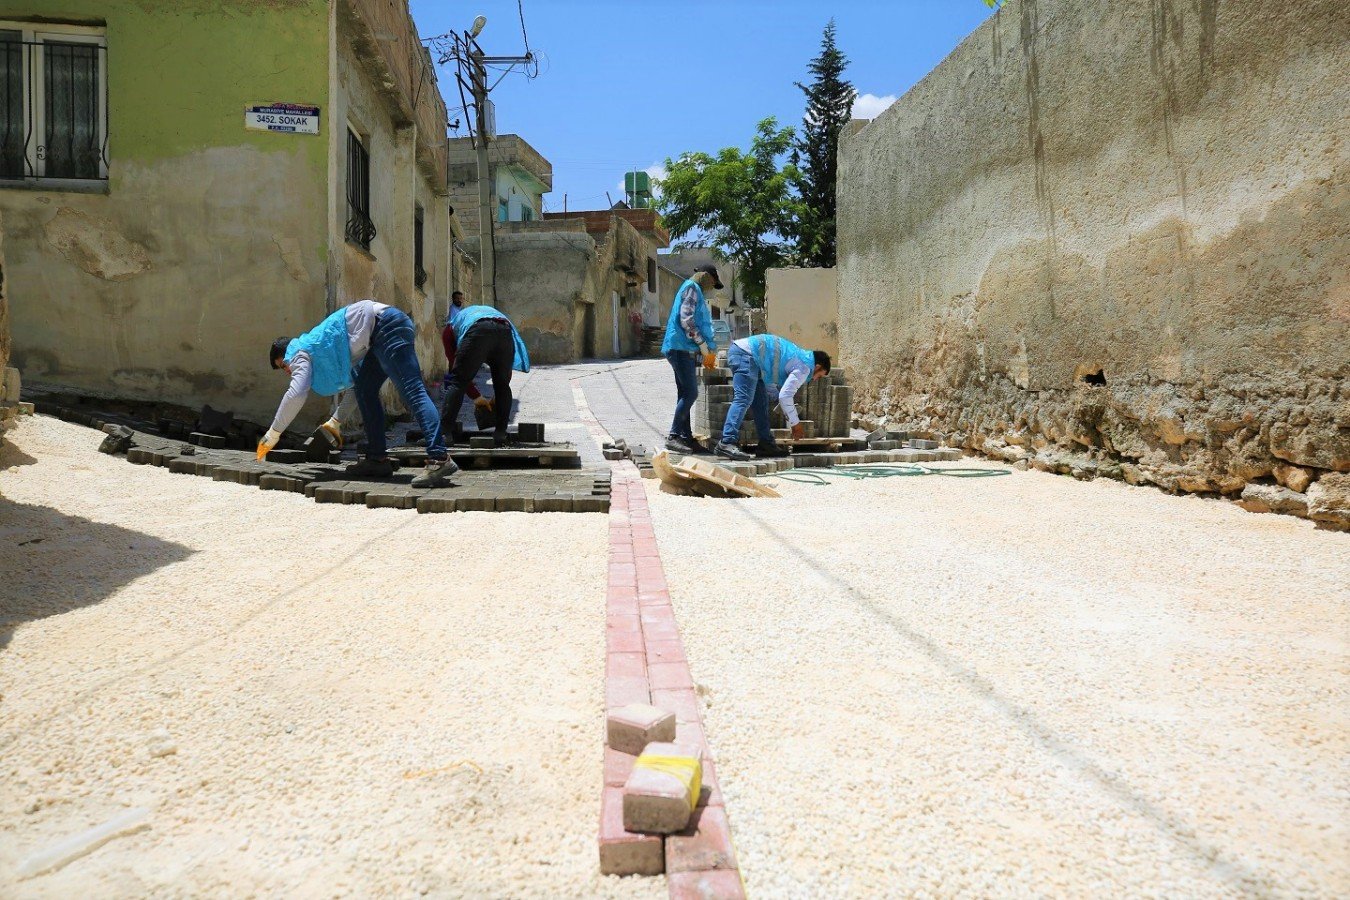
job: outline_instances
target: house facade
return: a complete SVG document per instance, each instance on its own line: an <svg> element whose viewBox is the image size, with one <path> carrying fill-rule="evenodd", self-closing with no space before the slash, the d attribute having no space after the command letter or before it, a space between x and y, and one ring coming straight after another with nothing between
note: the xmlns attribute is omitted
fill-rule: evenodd
<svg viewBox="0 0 1350 900"><path fill-rule="evenodd" d="M6 224L7 283L12 316L13 360L29 382L72 388L87 394L222 408L265 423L275 405L281 384L263 360L263 347L278 335L297 334L352 300L370 297L406 310L418 325L418 352L429 379L445 368L437 333L452 291L470 279L472 257L455 238L447 189L446 108L404 0L289 0L285 3L228 3L205 0L0 0L0 208Z"/></svg>

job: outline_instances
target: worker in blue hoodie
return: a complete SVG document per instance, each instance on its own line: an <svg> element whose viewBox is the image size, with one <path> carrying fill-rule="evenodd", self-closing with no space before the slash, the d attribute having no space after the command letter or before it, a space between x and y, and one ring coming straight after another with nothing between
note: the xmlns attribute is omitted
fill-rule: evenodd
<svg viewBox="0 0 1350 900"><path fill-rule="evenodd" d="M704 293L710 288L721 290L723 286L714 265L707 264L700 267L677 291L670 313L661 350L673 369L677 390L677 401L671 427L665 446L668 451L686 454L710 452L692 435L691 412L698 395L697 369L700 361L708 370L716 366L716 342L713 330L711 312Z"/></svg>
<svg viewBox="0 0 1350 900"><path fill-rule="evenodd" d="M366 457L348 468L348 475L380 478L393 473L393 465L387 456L384 409L378 393L385 381L390 379L422 430L426 441L426 471L412 480L412 486L429 488L450 486L449 478L458 470L442 440L439 414L427 393L415 351L415 326L407 314L396 308L370 300L359 300L331 314L312 330L296 338L278 337L268 351L271 368L284 370L291 379L271 426L256 449L260 460L271 450L302 408L311 390L322 396L332 396L352 387L362 416L367 442ZM337 423L331 418L324 430L337 431Z"/></svg>
<svg viewBox="0 0 1350 900"><path fill-rule="evenodd" d="M490 404L495 419L494 445L505 445L513 399L510 385L513 371L530 372L530 364L527 349L511 321L498 309L486 305L458 306L452 303L442 336L450 368L448 375L449 390L444 402L442 426L448 434L456 426L460 408L466 393L477 394L472 380L485 363L491 374L494 396Z"/></svg>

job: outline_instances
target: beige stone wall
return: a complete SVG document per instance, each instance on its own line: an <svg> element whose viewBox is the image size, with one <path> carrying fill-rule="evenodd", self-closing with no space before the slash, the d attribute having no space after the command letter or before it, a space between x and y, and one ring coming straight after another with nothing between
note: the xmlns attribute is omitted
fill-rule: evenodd
<svg viewBox="0 0 1350 900"><path fill-rule="evenodd" d="M838 299L836 291L836 270L828 268L767 269L765 313L767 332L786 338L801 347L828 352L836 363L840 362L838 340Z"/></svg>
<svg viewBox="0 0 1350 900"><path fill-rule="evenodd" d="M1350 73L1345 63L1350 21L1340 0L1270 3L1263 0L1151 0L1012 0L879 119L842 141L839 183L841 341L865 416L951 433L967 446L1077 475L1105 474L1180 490L1238 492L1249 481L1275 478L1295 486L1350 464Z"/></svg>
<svg viewBox="0 0 1350 900"><path fill-rule="evenodd" d="M0 209L0 376L9 364L11 349L9 321L9 309L6 291L4 248L4 212Z"/></svg>

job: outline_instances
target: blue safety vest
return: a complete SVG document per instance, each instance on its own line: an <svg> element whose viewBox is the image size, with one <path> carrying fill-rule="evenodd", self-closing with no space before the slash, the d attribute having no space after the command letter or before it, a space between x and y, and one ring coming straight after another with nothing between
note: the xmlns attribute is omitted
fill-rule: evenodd
<svg viewBox="0 0 1350 900"><path fill-rule="evenodd" d="M705 339L710 350L716 351L716 343L712 336L713 332L711 313L702 290L694 280L690 279L682 283L676 293L669 316L661 351L664 355L672 350L693 352L698 350L698 345L688 337L680 323L680 310L682 306L682 297L687 287L692 286L695 290L698 298L695 313L695 322L697 329Z"/></svg>
<svg viewBox="0 0 1350 900"><path fill-rule="evenodd" d="M462 343L466 334L473 325L482 319L493 318L505 320L511 328L515 350L512 369L525 373L530 371L529 356L525 345L514 325L500 310L484 305L476 305L460 308L452 307L446 321L454 330L457 350Z"/></svg>
<svg viewBox="0 0 1350 900"><path fill-rule="evenodd" d="M746 339L764 382L781 387L786 380L788 368L791 362L800 361L806 364L808 383L814 375L815 359L813 351L802 349L784 338L774 335L753 335Z"/></svg>
<svg viewBox="0 0 1350 900"><path fill-rule="evenodd" d="M310 356L312 370L311 390L322 396L331 396L352 386L354 382L351 363L350 344L346 321L346 307L332 313L313 329L292 340L287 346L284 358L288 364L298 352L303 351Z"/></svg>

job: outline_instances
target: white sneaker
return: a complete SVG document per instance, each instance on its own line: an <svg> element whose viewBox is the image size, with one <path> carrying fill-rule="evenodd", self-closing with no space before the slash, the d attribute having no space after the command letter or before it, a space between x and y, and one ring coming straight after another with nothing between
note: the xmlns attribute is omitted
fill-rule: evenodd
<svg viewBox="0 0 1350 900"><path fill-rule="evenodd" d="M445 460L428 460L423 474L412 479L411 486L415 488L438 488L451 486L450 477L459 471L459 466L448 456Z"/></svg>

